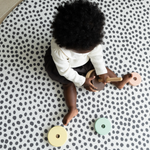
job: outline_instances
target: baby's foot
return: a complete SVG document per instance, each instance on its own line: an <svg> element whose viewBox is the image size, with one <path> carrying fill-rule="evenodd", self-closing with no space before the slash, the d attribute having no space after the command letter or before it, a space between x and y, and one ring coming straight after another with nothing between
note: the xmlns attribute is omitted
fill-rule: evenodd
<svg viewBox="0 0 150 150"><path fill-rule="evenodd" d="M120 82L117 82L116 85L117 88L122 89L126 83L127 83L131 80L132 76L132 74L127 74L122 78L124 79Z"/></svg>
<svg viewBox="0 0 150 150"><path fill-rule="evenodd" d="M71 120L71 119L77 115L78 114L78 110L76 108L74 109L70 109L66 115L65 116L63 120L63 124L66 126Z"/></svg>

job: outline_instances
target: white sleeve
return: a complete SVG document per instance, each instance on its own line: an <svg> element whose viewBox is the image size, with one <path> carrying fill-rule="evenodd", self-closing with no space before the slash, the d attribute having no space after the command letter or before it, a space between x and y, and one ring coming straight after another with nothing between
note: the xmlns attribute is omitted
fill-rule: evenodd
<svg viewBox="0 0 150 150"><path fill-rule="evenodd" d="M70 81L72 81L77 87L78 85L78 87L83 85L85 81L85 77L78 74L77 71L76 71L70 67L69 61L67 59L61 51L60 49L52 49L51 52L51 54L55 64L56 64L56 67L60 75L63 76Z"/></svg>
<svg viewBox="0 0 150 150"><path fill-rule="evenodd" d="M99 45L98 46L93 49L95 50L93 50L89 53L89 57L95 69L97 75L99 75L107 73L107 69L106 69L104 60L103 59L102 47L103 46Z"/></svg>

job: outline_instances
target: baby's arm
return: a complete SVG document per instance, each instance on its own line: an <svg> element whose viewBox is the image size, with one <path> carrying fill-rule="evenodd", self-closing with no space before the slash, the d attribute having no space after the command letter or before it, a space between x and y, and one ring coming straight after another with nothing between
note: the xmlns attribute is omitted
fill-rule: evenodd
<svg viewBox="0 0 150 150"><path fill-rule="evenodd" d="M87 78L86 78L78 74L77 71L76 71L70 67L70 66L67 60L65 59L59 58L55 58L58 56L53 56L54 61L56 65L58 71L60 75L65 77L67 79L71 81L77 86L78 86L78 87L83 85L87 90L95 92L97 89L91 82L91 80L95 79L93 78L95 77Z"/></svg>
<svg viewBox="0 0 150 150"><path fill-rule="evenodd" d="M94 67L97 75L101 78L103 79L103 83L106 83L106 79L109 77L107 73L107 69L106 69L104 60L103 59L102 47L103 46L99 45L98 46L93 49L95 50L92 50L89 54L89 56Z"/></svg>
<svg viewBox="0 0 150 150"><path fill-rule="evenodd" d="M95 77L86 78L84 85L85 89L90 90L88 91L96 92L97 91L97 87L96 87L90 82L96 77L94 76Z"/></svg>
<svg viewBox="0 0 150 150"><path fill-rule="evenodd" d="M105 74L99 75L99 79L100 77L102 79L104 84L109 83L105 80L107 80L107 78L109 78L108 74L107 73Z"/></svg>
<svg viewBox="0 0 150 150"><path fill-rule="evenodd" d="M52 57L54 61L58 71L61 76L63 76L70 81L71 81L77 86L82 86L85 82L86 78L85 77L78 74L75 70L71 68L69 63L66 57L67 56L65 56L61 53L62 52L56 49L55 51L53 48L51 55L52 53Z"/></svg>

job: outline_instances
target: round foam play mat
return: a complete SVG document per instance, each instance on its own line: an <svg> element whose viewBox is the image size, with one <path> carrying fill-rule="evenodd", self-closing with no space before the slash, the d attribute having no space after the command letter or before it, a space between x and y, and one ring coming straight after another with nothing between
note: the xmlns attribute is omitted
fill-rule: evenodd
<svg viewBox="0 0 150 150"><path fill-rule="evenodd" d="M65 0L24 0L8 15L0 25L0 149L3 150L90 150L150 150L150 0L90 0L91 2L96 3L101 10L105 15L106 20L104 30L105 34L102 46L106 66L116 73L119 78L126 74L135 72L139 74L141 78L140 84L133 86L128 83L120 90L110 83L107 84L104 89L98 92L89 92L83 87L77 87L77 103L78 115L73 118L66 127L62 122L63 118L68 111L64 97L62 83L51 80L44 68L44 58L46 51L50 45L52 37L52 31L51 24L57 11L56 7L64 4ZM49 143L48 138L49 130L56 126L62 126L67 133L67 138L64 144L59 147ZM100 127L95 127L95 121L101 118L106 118L111 124L111 129L104 135L97 133ZM105 124L100 122L103 129Z"/></svg>

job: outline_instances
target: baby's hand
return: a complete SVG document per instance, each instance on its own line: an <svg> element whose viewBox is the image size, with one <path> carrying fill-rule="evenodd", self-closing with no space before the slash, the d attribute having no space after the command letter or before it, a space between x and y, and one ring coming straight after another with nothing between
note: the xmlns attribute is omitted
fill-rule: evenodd
<svg viewBox="0 0 150 150"><path fill-rule="evenodd" d="M105 74L99 75L99 78L103 80L102 82L105 84L108 83L107 78L109 78L108 74L107 73Z"/></svg>
<svg viewBox="0 0 150 150"><path fill-rule="evenodd" d="M85 88L86 89L90 91L95 92L97 91L97 88L90 82L96 77L94 76L95 77L86 78L86 80L84 84L83 85Z"/></svg>

